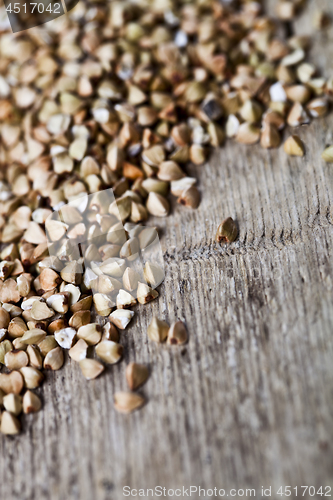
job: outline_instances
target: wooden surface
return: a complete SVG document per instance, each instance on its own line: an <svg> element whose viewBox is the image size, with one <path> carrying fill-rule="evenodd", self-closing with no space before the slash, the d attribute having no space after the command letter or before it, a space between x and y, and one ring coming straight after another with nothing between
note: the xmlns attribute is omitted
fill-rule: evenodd
<svg viewBox="0 0 333 500"><path fill-rule="evenodd" d="M272 152L230 143L214 155L206 166L188 169L200 179L202 202L197 212L174 206L172 216L157 222L161 229L167 276L157 302L138 307L134 323L122 336L121 342L125 347L125 360L100 378L89 383L84 380L77 365L69 361L60 372L48 374L41 392L45 408L39 414L25 418L23 435L13 438L0 437L0 500L120 500L123 486L146 488L160 485L168 488L195 485L205 488L256 488L256 498L261 498L261 486L273 486L272 498L282 498L273 493L279 486L332 485L333 293L333 167L319 159L325 144L333 143L333 114L297 131L307 145L305 159L287 158L282 149ZM149 403L140 411L130 416L119 415L113 408L113 392L126 388L124 373L127 361L149 362L152 375L142 391ZM145 332L153 313L171 321L177 318L186 320L191 340L184 349L149 343ZM333 73L333 31L332 27L328 33L316 35L312 57L328 74ZM216 229L221 220L230 215L238 220L240 231L239 241L221 249L213 242ZM311 32L311 15L316 3L312 3L296 24L296 32Z"/></svg>

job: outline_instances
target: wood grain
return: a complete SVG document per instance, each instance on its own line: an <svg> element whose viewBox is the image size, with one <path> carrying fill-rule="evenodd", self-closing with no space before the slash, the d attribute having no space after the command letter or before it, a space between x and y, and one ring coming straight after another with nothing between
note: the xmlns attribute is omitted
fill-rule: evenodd
<svg viewBox="0 0 333 500"><path fill-rule="evenodd" d="M97 380L87 383L74 363L69 360L61 372L48 374L41 391L44 407L41 413L24 418L24 432L16 438L0 438L0 500L117 500L123 498L122 489L125 484L133 488L197 486L204 488L255 488L259 500L261 486L269 487L312 485L316 487L332 484L333 336L333 168L319 158L325 144L333 143L333 114L297 131L307 145L305 159L287 158L283 150L263 151L259 146L245 147L228 142L204 167L189 167L189 173L198 177L203 201L196 212L174 205L172 216L155 222L161 229L167 276L157 302L137 308L135 323L120 337L125 349L125 360ZM114 390L126 389L124 372L127 362L135 360L149 364L152 375L142 391L149 403L140 411L130 416L118 415L113 408ZM179 318L186 322L191 339L184 349L153 345L147 338L147 326L155 313L169 321ZM327 75L333 72L333 28L316 36L311 56ZM214 235L219 222L229 214L237 219L240 231L238 242L223 248L214 243ZM311 3L295 25L296 32L312 31L311 16L317 4Z"/></svg>

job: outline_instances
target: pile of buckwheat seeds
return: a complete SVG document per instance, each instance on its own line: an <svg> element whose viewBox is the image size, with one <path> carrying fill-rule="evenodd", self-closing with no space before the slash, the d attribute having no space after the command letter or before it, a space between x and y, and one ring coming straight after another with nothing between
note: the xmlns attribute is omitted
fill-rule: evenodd
<svg viewBox="0 0 333 500"><path fill-rule="evenodd" d="M277 148L283 140L284 128L289 127L283 150L289 155L304 156L304 145L293 129L327 113L333 94L333 80L319 75L315 66L306 61L311 41L307 37L284 36L284 23L292 21L302 5L301 1L285 0L277 2L277 20L266 17L259 2L204 0L147 0L102 2L81 0L71 13L45 25L13 35L6 21L4 7L0 14L0 207L1 258L0 271L0 404L2 408L0 431L6 435L20 432L19 414L40 411L42 401L34 391L44 380L43 370L58 370L63 366L65 350L78 363L86 380L94 379L103 372L105 364L114 364L121 360L124 348L119 342L119 330L125 330L133 317L135 303L146 304L158 296L155 285L161 281L161 269L152 263L145 264L143 281L127 263L133 252L149 243L155 230L143 225L150 216L165 217L170 213L169 192L185 207L197 208L201 199L195 179L186 174L187 163L202 165L214 147L220 147L227 138L248 145L259 143L264 148ZM129 391L115 393L115 409L127 413L141 407L146 400L135 391L149 378L148 367L131 362L125 370ZM49 216L78 197L93 195L96 219L87 234L78 209L69 210L65 224L46 227ZM186 328L180 320L170 326L164 321L154 316L147 331L150 341L181 345L187 341ZM79 264L66 249L79 236L86 236L85 260L99 263L100 268L93 277L94 285L79 270ZM228 217L219 227L215 240L230 243L238 237L237 225ZM117 204L99 210L99 192L113 188ZM47 234L54 241L62 242L57 256L49 256ZM319 29L328 21L323 13L318 13L315 20ZM333 150L329 147L323 158L333 162ZM91 234L99 239L96 245Z"/></svg>

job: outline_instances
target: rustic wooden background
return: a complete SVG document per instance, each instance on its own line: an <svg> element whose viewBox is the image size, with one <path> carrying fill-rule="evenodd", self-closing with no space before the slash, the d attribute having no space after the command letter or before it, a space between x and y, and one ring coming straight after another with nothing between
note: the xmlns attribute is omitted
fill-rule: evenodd
<svg viewBox="0 0 333 500"><path fill-rule="evenodd" d="M91 383L84 380L77 365L69 361L61 372L49 373L41 392L44 403L43 412L24 419L24 433L14 438L0 437L0 500L121 500L123 487L144 488L160 485L171 488L193 485L209 488L256 488L259 499L261 486L269 487L312 485L317 487L332 484L333 336L333 166L323 162L319 157L326 144L333 143L333 114L297 131L307 145L305 159L287 158L283 150L269 151L229 143L212 157L207 165L188 169L200 179L202 202L197 212L174 206L171 217L156 221L161 228L167 275L158 302L137 308L136 319L120 340L125 345L125 360ZM129 416L120 415L113 409L113 392L126 388L124 373L126 363L133 360L149 363L152 375L142 391L149 401L141 411ZM191 339L184 349L148 343L146 331L153 313L171 321L178 318L186 321ZM333 73L333 27L316 35L311 57L327 76ZM238 220L240 231L239 241L225 248L219 248L214 242L214 235L219 222L229 214ZM316 5L333 11L332 2L321 0L311 2L294 26L296 34L313 32L311 18Z"/></svg>

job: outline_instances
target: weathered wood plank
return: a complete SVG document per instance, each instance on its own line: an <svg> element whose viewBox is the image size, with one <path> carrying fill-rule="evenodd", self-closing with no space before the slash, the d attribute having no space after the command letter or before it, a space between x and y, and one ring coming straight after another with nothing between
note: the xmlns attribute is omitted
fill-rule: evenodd
<svg viewBox="0 0 333 500"><path fill-rule="evenodd" d="M167 276L158 301L138 309L134 324L121 338L125 348L125 362L113 367L99 379L86 384L74 363L69 361L61 372L48 374L41 392L45 407L38 415L26 417L23 432L18 438L0 438L0 498L8 500L121 499L123 485L146 488L158 485L173 488L192 484L208 488L256 488L259 499L261 486L328 485L332 478L333 309L332 305L333 283L333 168L320 160L320 154L326 143L333 143L333 119L332 115L298 131L307 146L305 159L287 158L281 149L270 152L229 143L212 157L207 166L188 168L200 181L202 202L198 211L190 211L174 205L171 217L155 222L162 228ZM145 408L130 416L118 415L113 408L113 392L126 387L124 374L126 363L135 360L150 364L152 376L142 391L149 401ZM146 330L153 313L171 321L177 318L187 321L190 343L183 349L152 345L147 339ZM221 249L212 241L219 222L228 214L236 218L240 229L239 241ZM333 70L333 28L326 34L318 34L311 56L328 72ZM315 2L296 24L298 33L311 29L310 18Z"/></svg>

